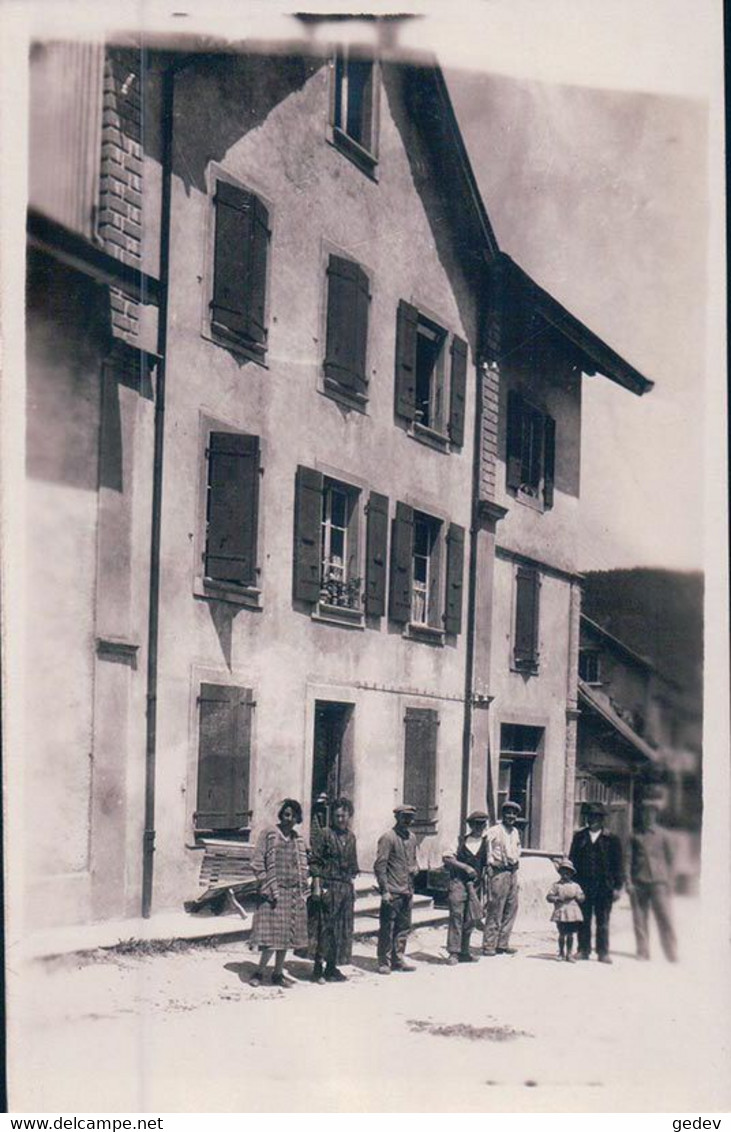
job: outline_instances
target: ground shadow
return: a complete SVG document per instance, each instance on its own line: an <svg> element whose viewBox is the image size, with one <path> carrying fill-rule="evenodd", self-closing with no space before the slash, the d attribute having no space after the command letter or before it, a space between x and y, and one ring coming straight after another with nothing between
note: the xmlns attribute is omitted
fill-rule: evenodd
<svg viewBox="0 0 731 1132"><path fill-rule="evenodd" d="M353 956L351 960L351 965L356 968L369 973L374 973L378 971L378 966L379 966L377 958L373 958L360 956Z"/></svg>
<svg viewBox="0 0 731 1132"><path fill-rule="evenodd" d="M448 965L448 960L447 956L440 956L421 951L409 952L407 959L412 959L421 963L425 963L431 965L435 965L444 966Z"/></svg>

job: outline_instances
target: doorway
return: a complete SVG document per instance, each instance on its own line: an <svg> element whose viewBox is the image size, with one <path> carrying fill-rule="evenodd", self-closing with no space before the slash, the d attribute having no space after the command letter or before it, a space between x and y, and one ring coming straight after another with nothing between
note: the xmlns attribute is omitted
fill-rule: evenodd
<svg viewBox="0 0 731 1132"><path fill-rule="evenodd" d="M330 825L332 804L339 796L345 796L354 802L353 793L354 782L352 748L354 704L316 700L315 705L311 801L311 827L325 828Z"/></svg>

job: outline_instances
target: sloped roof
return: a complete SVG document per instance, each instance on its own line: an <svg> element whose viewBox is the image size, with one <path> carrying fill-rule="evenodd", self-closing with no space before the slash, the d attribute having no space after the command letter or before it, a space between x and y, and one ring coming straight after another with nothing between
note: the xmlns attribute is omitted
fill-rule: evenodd
<svg viewBox="0 0 731 1132"><path fill-rule="evenodd" d="M581 624L592 632L601 637L619 652L624 655L634 663L652 672L658 671L652 661L636 652L598 623L582 613L581 618Z"/></svg>
<svg viewBox="0 0 731 1132"><path fill-rule="evenodd" d="M618 715L611 705L595 693L593 689L580 679L578 683L579 700L584 703L595 712L618 733L620 737L644 758L653 763L657 762L659 758L659 753L637 734L632 727Z"/></svg>

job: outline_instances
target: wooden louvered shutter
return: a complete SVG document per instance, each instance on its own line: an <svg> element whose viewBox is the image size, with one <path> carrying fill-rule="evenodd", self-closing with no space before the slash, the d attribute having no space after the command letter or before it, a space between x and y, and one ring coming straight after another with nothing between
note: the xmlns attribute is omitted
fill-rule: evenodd
<svg viewBox="0 0 731 1132"><path fill-rule="evenodd" d="M450 524L447 539L447 566L446 589L446 604L444 622L445 632L449 634L460 634L462 627L462 608L463 586L465 534L464 528L456 524Z"/></svg>
<svg viewBox="0 0 731 1132"><path fill-rule="evenodd" d="M256 581L256 567L259 481L259 437L239 434L213 432L209 436L207 522L205 557L205 576L210 579L252 586Z"/></svg>
<svg viewBox="0 0 731 1132"><path fill-rule="evenodd" d="M464 442L466 386L467 378L467 343L460 338L454 337L451 349L452 358L450 386L449 436L452 443L457 446L462 446Z"/></svg>
<svg viewBox="0 0 731 1132"><path fill-rule="evenodd" d="M387 497L371 491L367 508L367 526L365 607L367 615L382 617L385 612L386 580L386 563L388 532L388 518L389 502Z"/></svg>
<svg viewBox="0 0 731 1132"><path fill-rule="evenodd" d="M319 600L321 585L321 540L323 477L320 472L299 465L296 478L293 593L295 599L313 603Z"/></svg>
<svg viewBox="0 0 731 1132"><path fill-rule="evenodd" d="M556 424L555 419L547 415L544 422L544 505L547 510L553 506L554 500L555 454L555 446Z"/></svg>
<svg viewBox="0 0 731 1132"><path fill-rule="evenodd" d="M219 180L216 189L216 204L213 297L211 305L213 323L260 348L265 346L267 338L265 315L267 260L270 234L268 210L254 194Z"/></svg>
<svg viewBox="0 0 731 1132"><path fill-rule="evenodd" d="M196 830L233 830L247 825L250 814L249 791L251 749L251 718L254 705L251 689L203 683L200 688L199 705L199 740L197 802L195 825Z"/></svg>
<svg viewBox="0 0 731 1132"><path fill-rule="evenodd" d="M403 803L414 805L416 809L415 821L419 823L433 823L437 814L436 799L437 740L439 722L437 712L431 709L407 708L405 714L404 783Z"/></svg>
<svg viewBox="0 0 731 1132"><path fill-rule="evenodd" d="M367 388L366 360L369 305L370 299L368 277L359 265L337 256L330 256L328 270L328 292L326 354L324 366L326 376L343 387L364 394Z"/></svg>
<svg viewBox="0 0 731 1132"><path fill-rule="evenodd" d="M392 621L404 624L410 621L412 593L414 511L409 505L398 502L396 506L396 514L392 525L389 597L389 617Z"/></svg>
<svg viewBox="0 0 731 1132"><path fill-rule="evenodd" d="M517 392L512 390L508 394L508 403L506 449L506 480L508 488L517 490L521 484L522 458L523 404L521 395Z"/></svg>
<svg viewBox="0 0 731 1132"><path fill-rule="evenodd" d="M533 667L537 664L538 656L539 610L539 594L540 580L538 571L533 568L520 566L517 570L517 577L514 657L516 665Z"/></svg>
<svg viewBox="0 0 731 1132"><path fill-rule="evenodd" d="M397 319L395 374L395 410L398 415L410 420L414 419L415 411L416 365L418 310L414 307L401 299L398 306Z"/></svg>

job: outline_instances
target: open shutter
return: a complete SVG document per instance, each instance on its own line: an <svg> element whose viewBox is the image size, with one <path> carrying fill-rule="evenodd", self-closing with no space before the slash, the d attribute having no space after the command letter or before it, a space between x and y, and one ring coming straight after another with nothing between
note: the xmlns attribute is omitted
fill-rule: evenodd
<svg viewBox="0 0 731 1132"><path fill-rule="evenodd" d="M213 297L211 305L213 321L221 327L262 347L266 344L267 333L265 325L266 270L269 240L268 211L261 201L254 195L220 180L216 186L215 206L216 210Z"/></svg>
<svg viewBox="0 0 731 1132"><path fill-rule="evenodd" d="M433 822L436 817L436 776L438 713L431 709L407 708L405 714L404 783L403 801L416 807L416 823Z"/></svg>
<svg viewBox="0 0 731 1132"><path fill-rule="evenodd" d="M453 444L457 446L462 446L464 442L465 412L466 385L467 375L467 343L458 337L454 337L451 349L452 360L451 369L450 394L449 436Z"/></svg>
<svg viewBox="0 0 731 1132"><path fill-rule="evenodd" d="M256 582L256 566L259 480L259 437L239 434L212 432L209 437L207 526L205 556L205 576L214 580L250 585Z"/></svg>
<svg viewBox="0 0 731 1132"><path fill-rule="evenodd" d="M554 502L555 451L556 422L553 417L546 415L544 425L544 505L546 509L551 508Z"/></svg>
<svg viewBox="0 0 731 1132"><path fill-rule="evenodd" d="M418 310L401 299L398 307L397 322L395 372L395 410L397 414L409 420L413 420L415 415L415 393Z"/></svg>
<svg viewBox="0 0 731 1132"><path fill-rule="evenodd" d="M367 386L366 363L368 319L370 297L368 277L359 265L337 256L330 256L328 270L328 293L326 355L324 366L326 376L348 389L361 393L365 393Z"/></svg>
<svg viewBox="0 0 731 1132"><path fill-rule="evenodd" d="M389 601L389 617L392 621L404 624L411 619L414 514L412 508L398 501L396 508L396 513L392 526Z"/></svg>
<svg viewBox="0 0 731 1132"><path fill-rule="evenodd" d="M522 459L522 419L523 415L522 398L518 392L511 390L508 394L507 433L506 442L506 463L507 473L506 477L507 487L516 490L520 487L521 481Z"/></svg>
<svg viewBox="0 0 731 1132"><path fill-rule="evenodd" d="M538 658L539 596L540 581L538 571L532 568L519 566L517 571L516 612L514 658L517 666L536 666Z"/></svg>
<svg viewBox="0 0 731 1132"><path fill-rule="evenodd" d="M318 602L321 586L321 536L323 479L322 473L299 465L296 477L293 592L295 599L313 603Z"/></svg>
<svg viewBox="0 0 731 1132"><path fill-rule="evenodd" d="M465 529L456 524L450 524L447 539L446 606L444 620L445 632L449 634L460 634L462 626L462 608L463 586Z"/></svg>
<svg viewBox="0 0 731 1132"><path fill-rule="evenodd" d="M250 689L203 683L200 688L199 705L199 742L197 804L195 816L195 828L201 830L232 830L247 825L249 817L249 782L250 774L252 693Z"/></svg>
<svg viewBox="0 0 731 1132"><path fill-rule="evenodd" d="M388 531L388 518L389 502L387 497L371 491L367 508L366 586L365 603L367 615L382 617L385 612L386 580L386 562Z"/></svg>

